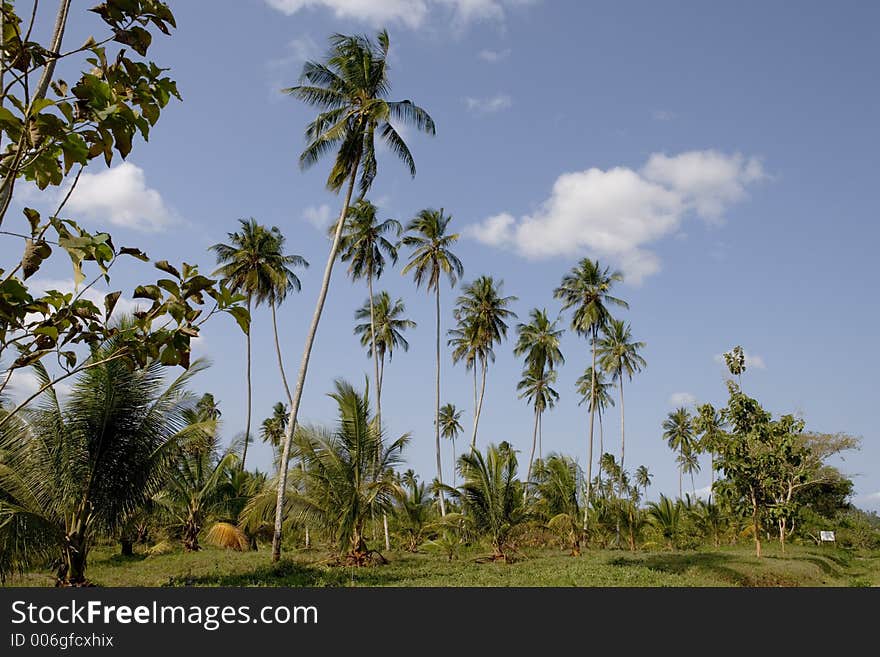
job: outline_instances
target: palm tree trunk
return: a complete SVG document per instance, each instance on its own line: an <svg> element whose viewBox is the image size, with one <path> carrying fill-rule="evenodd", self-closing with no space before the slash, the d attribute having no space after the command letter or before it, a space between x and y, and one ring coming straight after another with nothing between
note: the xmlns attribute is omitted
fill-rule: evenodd
<svg viewBox="0 0 880 657"><path fill-rule="evenodd" d="M247 401L246 424L245 437L240 466L240 470L244 472L248 447L250 440L250 432L252 404L251 359L251 336L249 330L246 336L247 350L246 381L247 379ZM247 301L247 306L248 314L250 315L252 302L249 294Z"/></svg>
<svg viewBox="0 0 880 657"><path fill-rule="evenodd" d="M440 305L440 282L438 277L435 292L436 334L436 379L435 402L435 439L436 459L438 482L442 485L442 470L440 436L440 423L439 419L440 407L440 379L441 357L441 328ZM441 516L445 517L446 513L443 489L439 489L439 499L441 512Z"/></svg>
<svg viewBox="0 0 880 657"><path fill-rule="evenodd" d="M620 485L622 490L624 467L625 453L625 413L624 396L622 372L619 372L619 390L621 406L621 449L620 470L621 468Z"/></svg>
<svg viewBox="0 0 880 657"><path fill-rule="evenodd" d="M452 460L453 484L453 488L456 488L457 484L456 475L456 459L455 436L454 432L451 439L452 445Z"/></svg>
<svg viewBox="0 0 880 657"><path fill-rule="evenodd" d="M714 479L715 465L714 452L710 452L711 463L710 464L710 474L711 478L710 481L709 498L709 502L713 501L712 500L712 495L714 487Z"/></svg>
<svg viewBox="0 0 880 657"><path fill-rule="evenodd" d="M292 399L284 368L279 339L278 332L276 314L276 307L273 299L270 303L276 352L280 372L285 392L289 403L291 403Z"/></svg>
<svg viewBox="0 0 880 657"><path fill-rule="evenodd" d="M279 470L278 487L273 538L272 561L280 560L281 550L283 510L287 479L291 439L296 425L298 412L306 377L311 353L330 283L333 268L337 255L345 218L347 214L360 163L360 153L355 161L325 268L323 279L309 331L307 336L297 382L285 431L283 451Z"/></svg>
<svg viewBox="0 0 880 657"><path fill-rule="evenodd" d="M479 397L475 413L471 446L471 450L475 449L477 435L478 425L481 413L484 397L486 384L488 363L486 357L481 357L481 384Z"/></svg>
<svg viewBox="0 0 880 657"><path fill-rule="evenodd" d="M683 499L682 484L682 479L683 473L682 466L683 465L679 464L679 499ZM683 450L680 450L680 454L683 455Z"/></svg>
<svg viewBox="0 0 880 657"><path fill-rule="evenodd" d="M381 429L381 386L379 370L379 359L376 347L375 320L372 277L372 267L368 267L367 275L370 313L370 323L371 349L374 363L374 379L376 390L376 410L377 426Z"/></svg>
<svg viewBox="0 0 880 657"><path fill-rule="evenodd" d="M543 459L542 452L542 431L543 419L542 415L539 416L538 435L538 445L539 459Z"/></svg>
<svg viewBox="0 0 880 657"><path fill-rule="evenodd" d="M529 461L527 472L527 475L524 487L524 502L527 498L528 486L531 479L531 475L533 463L537 440L538 429L540 417L540 413L536 405L535 412L535 419L533 433L533 441Z"/></svg>
<svg viewBox="0 0 880 657"><path fill-rule="evenodd" d="M604 428L603 417L601 409L598 409L597 413L599 429L600 447L599 451L600 453L600 464L602 456L604 453ZM602 488L602 468L600 467L597 474L600 491Z"/></svg>
<svg viewBox="0 0 880 657"><path fill-rule="evenodd" d="M587 466L587 498L584 513L584 528L587 528L589 504L592 496L592 476L594 416L595 412L593 400L595 400L596 384L596 365L597 329L594 325L592 332L592 361L591 394L589 432L588 463Z"/></svg>

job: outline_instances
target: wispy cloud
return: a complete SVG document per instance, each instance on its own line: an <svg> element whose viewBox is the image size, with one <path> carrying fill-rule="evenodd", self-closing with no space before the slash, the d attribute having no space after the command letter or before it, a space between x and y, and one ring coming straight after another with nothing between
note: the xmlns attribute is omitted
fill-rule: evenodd
<svg viewBox="0 0 880 657"><path fill-rule="evenodd" d="M647 247L665 237L677 234L686 216L693 215L709 223L720 223L728 206L747 198L747 188L765 177L761 162L757 158L706 150L687 152L672 156L657 152L638 170L620 166L605 170L596 168L562 174L556 180L549 196L532 213L517 217L508 212L501 212L465 229L466 234L488 245L511 250L529 259L585 255L606 259L624 271L629 282L637 284L661 269L660 258Z"/></svg>
<svg viewBox="0 0 880 657"><path fill-rule="evenodd" d="M303 218L315 228L323 233L330 225L333 219L330 206L326 204L322 204L319 206L308 206L303 211Z"/></svg>
<svg viewBox="0 0 880 657"><path fill-rule="evenodd" d="M688 392L674 392L669 398L669 404L676 407L683 406L687 407L696 404L696 397L692 394Z"/></svg>
<svg viewBox="0 0 880 657"><path fill-rule="evenodd" d="M301 72L302 65L308 60L317 58L322 50L310 35L304 35L293 39L288 42L281 56L269 60L266 64L269 80L270 93L273 100L279 100L282 96L279 90L295 85Z"/></svg>
<svg viewBox="0 0 880 657"><path fill-rule="evenodd" d="M464 99L468 110L477 114L483 114L496 113L508 109L512 106L512 100L510 96L505 94L498 94L494 96L485 98L478 98L468 97Z"/></svg>
<svg viewBox="0 0 880 657"><path fill-rule="evenodd" d="M488 63L496 63L508 58L511 53L511 48L501 50L483 49L477 54L478 58Z"/></svg>
<svg viewBox="0 0 880 657"><path fill-rule="evenodd" d="M674 112L667 110L660 109L656 109L652 111L651 115L654 120L663 122L667 121L671 121L676 119L678 115Z"/></svg>
<svg viewBox="0 0 880 657"><path fill-rule="evenodd" d="M531 4L538 0L265 0L269 6L287 15L292 15L304 9L321 9L332 12L336 18L357 20L377 27L389 24L400 25L415 29L423 26L433 14L447 19L451 16L454 24L460 26L476 22L488 21L503 22L511 8Z"/></svg>

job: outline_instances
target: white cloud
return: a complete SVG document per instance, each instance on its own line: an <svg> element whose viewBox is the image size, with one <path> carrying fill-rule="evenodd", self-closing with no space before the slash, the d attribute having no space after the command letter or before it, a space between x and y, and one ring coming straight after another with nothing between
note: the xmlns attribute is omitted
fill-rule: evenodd
<svg viewBox="0 0 880 657"><path fill-rule="evenodd" d="M469 97L465 98L467 109L475 113L482 114L493 113L508 109L512 106L512 100L510 96L505 94L498 94L494 96L485 98L477 98Z"/></svg>
<svg viewBox="0 0 880 657"><path fill-rule="evenodd" d="M508 49L501 50L483 49L478 54L478 58L489 63L496 63L509 57L511 53L511 49L507 48Z"/></svg>
<svg viewBox="0 0 880 657"><path fill-rule="evenodd" d="M530 4L536 0L265 0L269 6L290 16L304 9L323 9L331 11L337 19L354 19L376 26L394 23L411 28L422 27L432 10L441 9L452 12L454 22L459 25L480 21L504 21L508 8Z"/></svg>
<svg viewBox="0 0 880 657"><path fill-rule="evenodd" d="M748 352L744 350L743 353L745 360L746 369L759 369L763 370L766 369L766 364L762 356ZM726 363L723 354L716 354L713 358L715 362L722 364L726 367Z"/></svg>
<svg viewBox="0 0 880 657"><path fill-rule="evenodd" d="M412 28L420 26L428 14L428 4L426 0L268 0L269 6L286 14L291 15L303 9L323 8L332 11L336 18L360 20L377 26L389 22L397 22Z"/></svg>
<svg viewBox="0 0 880 657"><path fill-rule="evenodd" d="M712 150L687 152L671 157L658 153L651 155L641 174L648 180L664 185L678 193L696 212L703 219L714 222L720 220L725 207L744 198L746 185L759 181L765 177L761 162L756 158L746 158L740 154L728 155Z"/></svg>
<svg viewBox="0 0 880 657"><path fill-rule="evenodd" d="M674 392L669 399L669 404L676 407L683 406L687 407L694 405L696 401L696 397L692 394L688 392Z"/></svg>
<svg viewBox="0 0 880 657"><path fill-rule="evenodd" d="M6 389L10 399L16 404L23 402L39 390L41 386L35 372L30 368L15 369L12 374L8 385ZM68 395L71 389L69 384L64 381L54 384L56 395L63 397Z"/></svg>
<svg viewBox="0 0 880 657"><path fill-rule="evenodd" d="M549 197L532 213L516 218L508 213L499 213L465 230L466 234L492 246L509 249L531 259L585 255L602 258L623 269L628 281L636 284L662 268L659 258L646 247L660 239L677 233L684 218L691 214L708 221L719 221L726 206L746 197L746 187L764 176L760 161L739 154L727 155L710 150L688 152L669 157L664 154L653 154L641 170L619 167L604 170L596 168L561 174L555 182Z"/></svg>
<svg viewBox="0 0 880 657"><path fill-rule="evenodd" d="M658 109L652 111L651 115L654 120L659 121L671 121L677 118L677 114L671 111L667 110Z"/></svg>
<svg viewBox="0 0 880 657"><path fill-rule="evenodd" d="M96 221L106 221L113 225L144 231L159 231L164 229L175 221L174 213L167 207L158 191L147 186L145 173L141 168L129 162L123 163L98 173L83 173L66 206L67 211L72 215L80 215Z"/></svg>
<svg viewBox="0 0 880 657"><path fill-rule="evenodd" d="M333 219L331 212L331 208L326 203L319 206L310 206L305 208L303 212L303 218L318 230L322 232L330 226Z"/></svg>

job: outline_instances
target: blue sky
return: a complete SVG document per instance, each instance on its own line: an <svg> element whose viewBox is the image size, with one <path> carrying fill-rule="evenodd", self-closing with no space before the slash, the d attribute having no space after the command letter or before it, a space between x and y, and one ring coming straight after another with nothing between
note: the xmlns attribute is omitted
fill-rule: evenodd
<svg viewBox="0 0 880 657"><path fill-rule="evenodd" d="M304 59L322 56L332 32L391 32L392 97L412 99L430 111L438 126L434 139L406 131L419 171L413 181L399 163L385 156L370 196L384 215L406 221L423 207L444 207L463 236L458 248L467 281L486 273L502 279L521 319L535 306L559 312L551 292L567 270L586 254L623 269L629 281L619 288L636 338L646 342L647 369L626 386L627 464L646 464L656 477L648 497L678 492L674 457L661 438L663 417L679 401L725 402L724 371L716 357L738 343L751 357L743 387L776 413L800 412L811 430L859 434L864 446L840 465L854 477L860 506L880 509L880 447L875 423L878 307L873 249L878 240L878 75L880 7L871 3L784 3L590 2L539 0L218 0L174 4L179 29L169 38L157 36L150 58L171 69L185 101L168 106L148 144L137 144L127 164L109 170L96 161L67 210L89 226L109 228L118 242L141 244L152 257L214 266L206 249L248 216L283 229L291 249L313 263L301 276L304 292L289 299L278 313L289 378L296 372L328 249L321 226L339 211L339 199L323 189L329 161L302 173L296 163L311 110L278 91L296 83ZM387 369L382 412L391 433L414 432L407 459L423 476L433 476L433 303L396 269L388 271L377 286L405 299L409 315L418 323L408 353L398 353ZM336 271L313 357L301 414L303 421L332 421L334 404L325 396L337 376L361 383L371 365L352 334L353 312L367 297L363 284L351 284L341 266ZM213 392L222 404L226 438L244 430L244 338L223 317L208 326L196 350L214 362L195 387ZM521 369L508 341L490 372L478 443L510 441L528 458L532 413L514 391ZM544 419L544 449L585 457L586 413L572 388L589 359L587 341L567 334L558 385L563 399ZM255 427L282 396L267 311L255 312ZM465 409L465 426L472 420L470 377L445 359L442 399ZM78 11L67 38L72 45L99 28L95 19ZM134 267L117 272L113 287L128 289L147 273ZM619 420L613 411L605 424L606 448L619 449ZM443 287L444 329L451 328L454 290ZM268 468L271 450L256 443L251 464ZM40 274L47 285L71 277L61 268ZM445 478L451 478L450 447L444 444ZM707 463L695 486L709 484Z"/></svg>

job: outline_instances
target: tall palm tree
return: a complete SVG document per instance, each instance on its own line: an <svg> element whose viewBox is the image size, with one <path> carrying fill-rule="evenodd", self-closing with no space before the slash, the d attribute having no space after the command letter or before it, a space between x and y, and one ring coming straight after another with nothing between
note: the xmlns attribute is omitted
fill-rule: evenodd
<svg viewBox="0 0 880 657"><path fill-rule="evenodd" d="M642 488L644 492L645 498L647 501L647 488L652 484L652 476L646 465L640 465L637 469L635 473L636 485Z"/></svg>
<svg viewBox="0 0 880 657"><path fill-rule="evenodd" d="M595 410L599 426L599 455L604 454L604 436L603 417L606 409L615 404L610 391L612 384L606 380L604 371L600 369L594 375L593 368L588 366L582 376L577 379L576 384L577 391L581 396L579 405L589 402L591 410ZM601 484L601 469L599 475ZM595 387L593 384L595 378Z"/></svg>
<svg viewBox="0 0 880 657"><path fill-rule="evenodd" d="M280 458L280 449L283 443L284 434L288 419L289 408L282 402L276 402L273 406L271 416L263 420L261 427L260 433L262 440L270 445L273 449L276 460Z"/></svg>
<svg viewBox="0 0 880 657"><path fill-rule="evenodd" d="M551 321L545 311L536 308L530 311L530 322L517 324L518 339L514 349L514 355L525 356L526 366L518 389L531 391L527 396L534 403L536 416L533 434L533 442L526 483L530 481L532 465L537 437L543 411L552 406L559 397L558 393L548 385L556 379L555 367L565 362L560 347L560 339L564 331L556 328L556 320Z"/></svg>
<svg viewBox="0 0 880 657"><path fill-rule="evenodd" d="M307 267L309 262L297 255L284 254L285 238L277 227L267 228L261 225L253 218L239 220L240 232L228 233L229 244L219 243L209 247L216 255L219 266L215 273L223 276L226 284L229 288L246 296L248 312L266 302L271 308L276 351L283 385L289 400L290 394L284 370L277 330L276 306L284 301L288 292L301 289L301 283L291 267ZM240 468L244 470L248 445L252 439L250 433L252 398L251 369L251 338L249 330L246 334L247 350L246 380L247 384L247 408L245 436Z"/></svg>
<svg viewBox="0 0 880 657"><path fill-rule="evenodd" d="M687 408L679 407L669 413L662 425L664 431L663 436L672 450L678 452L677 461L679 465L679 498L682 498L682 464L684 452L691 452L694 438L693 420Z"/></svg>
<svg viewBox="0 0 880 657"><path fill-rule="evenodd" d="M355 312L355 320L368 320L355 326L354 333L360 337L361 345L367 348L369 358L378 352L379 362L377 395L381 395L384 381L385 356L390 361L393 357L394 350L398 348L408 351L409 343L402 333L408 329L416 328L417 323L404 317L406 309L405 303L399 298L393 301L387 291L381 291L374 296L372 302L365 302L363 306ZM372 347L375 342L375 353Z"/></svg>
<svg viewBox="0 0 880 657"><path fill-rule="evenodd" d="M345 187L344 200L331 245L315 309L304 348L302 360L292 401L279 472L272 559L280 560L283 509L290 445L297 418L311 352L327 293L354 187L360 175L360 196L365 196L377 174L375 142L377 132L392 152L400 158L414 177L415 165L410 149L390 122L394 119L430 134L435 134L434 122L425 110L408 100L387 101L390 84L387 73L388 33L382 30L374 42L363 36L348 36L337 34L330 38L331 52L325 62L308 61L304 64L300 85L284 90L290 95L322 110L306 129L307 145L299 160L303 169L314 165L324 155L337 148L335 160L327 181L327 188L337 193Z"/></svg>
<svg viewBox="0 0 880 657"><path fill-rule="evenodd" d="M374 304L373 281L381 277L386 265L386 258L395 264L397 260L397 240L402 230L401 224L393 219L378 221L376 205L364 199L360 199L350 207L340 240L339 248L341 261L349 263L348 273L353 280L366 279L368 288L370 352L374 362L374 383L376 391L376 420L381 426L381 395L379 354L376 335L376 316ZM385 234L392 234L394 241L389 241ZM330 230L335 233L335 225Z"/></svg>
<svg viewBox="0 0 880 657"><path fill-rule="evenodd" d="M58 584L77 586L87 583L86 572L89 552L98 530L113 531L160 490L177 449L205 427L187 425L184 414L196 402L186 391L187 382L206 365L196 360L187 371L168 384L164 377L166 368L154 360L142 369L132 369L123 360L112 360L83 371L62 405L51 385L40 398L42 403L6 424L0 434L0 505L3 515L0 532L0 576L52 562L58 563ZM97 362L120 347L113 340L90 356ZM33 367L40 385L48 385L52 378L39 362Z"/></svg>
<svg viewBox="0 0 880 657"><path fill-rule="evenodd" d="M523 377L517 385L517 389L520 393L519 398L525 398L533 405L535 418L533 432L533 440L529 460L523 494L527 495L532 473L540 420L544 411L554 407L559 398L559 394L551 385L556 382L557 374L555 370L539 371L537 364L530 364L523 373Z"/></svg>
<svg viewBox="0 0 880 657"><path fill-rule="evenodd" d="M455 286L463 274L463 265L451 249L460 236L456 233L447 233L447 229L452 217L445 214L442 208L438 211L433 209L423 209L408 223L402 243L413 250L408 262L402 271L403 276L411 271L418 288L424 283L429 293L433 290L435 294L436 332L435 431L435 445L438 480L442 485L442 470L440 444L440 339L441 333L440 316L440 278L445 274L449 281L451 288ZM445 516L445 503L442 488L439 494L441 515Z"/></svg>
<svg viewBox="0 0 880 657"><path fill-rule="evenodd" d="M453 356L466 344L468 357L479 361L481 373L480 393L475 408L471 448L475 448L479 421L483 405L489 361L494 362L495 356L494 347L506 338L508 326L505 320L516 318L516 314L507 307L518 299L514 296L502 296L503 281L496 281L490 276L482 276L463 287L461 295L457 298L454 315L460 326L449 333L454 336L450 342L456 349Z"/></svg>
<svg viewBox="0 0 880 657"><path fill-rule="evenodd" d="M715 456L718 452L726 434L727 423L723 415L710 404L706 403L699 406L694 421L694 430L701 435L698 442L698 452L709 452L711 461L711 477L709 498L711 502L715 476Z"/></svg>
<svg viewBox="0 0 880 657"><path fill-rule="evenodd" d="M624 471L625 445L625 410L623 380L625 375L630 381L635 373L640 371L646 366L646 362L639 352L645 347L645 343L633 341L630 325L621 320L611 319L603 329L603 336L598 345L598 354L600 361L600 365L604 370L612 375L612 381L617 380L619 387L619 396L621 404L621 457L620 461L621 471Z"/></svg>
<svg viewBox="0 0 880 657"><path fill-rule="evenodd" d="M571 328L579 334L590 336L592 348L592 377L591 388L595 391L596 385L598 335L601 328L608 322L610 315L608 307L611 305L628 308L628 303L610 294L614 284L624 280L621 272L611 270L588 258L584 258L567 274L563 276L560 286L555 289L554 297L562 300L562 310L573 309ZM588 501L591 496L592 472L593 429L595 409L591 403L590 408L587 486ZM585 506L585 524L589 502Z"/></svg>
<svg viewBox="0 0 880 657"><path fill-rule="evenodd" d="M698 453L695 442L692 441L689 447L682 451L677 458L678 465L681 471L690 475L692 486L692 493L696 499L696 492L694 480L694 473L699 473L701 468L699 462Z"/></svg>
<svg viewBox="0 0 880 657"><path fill-rule="evenodd" d="M451 441L452 447L452 463L455 464L456 460L456 455L455 440L459 436L463 429L460 419L463 412L456 409L455 405L448 403L441 407L440 412L440 429L442 437ZM456 487L455 471L453 468L453 487Z"/></svg>

